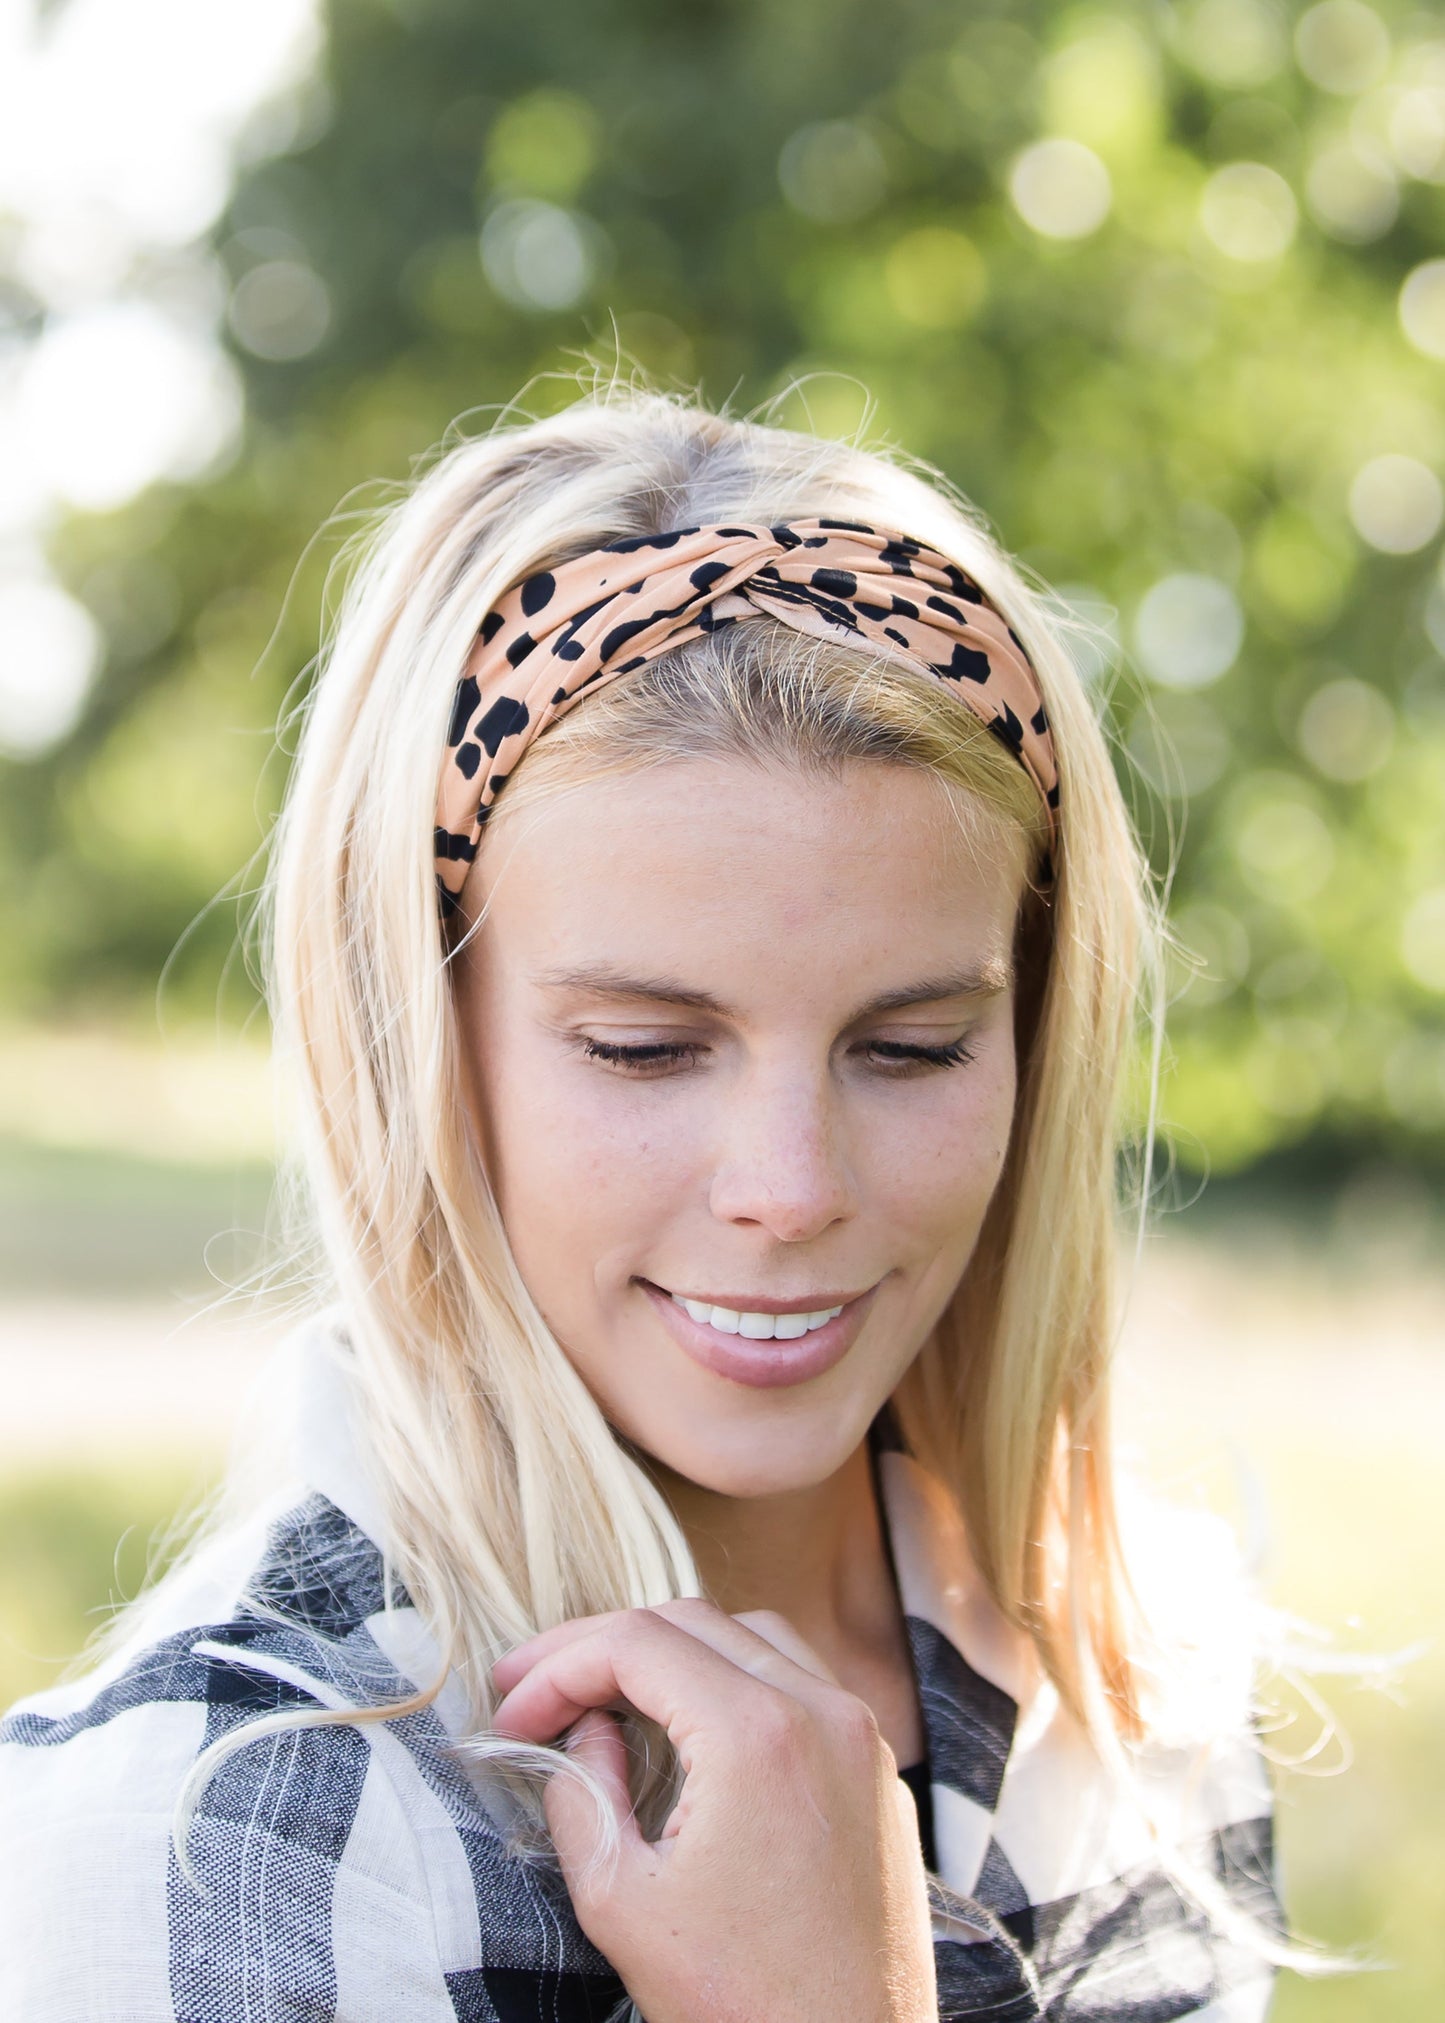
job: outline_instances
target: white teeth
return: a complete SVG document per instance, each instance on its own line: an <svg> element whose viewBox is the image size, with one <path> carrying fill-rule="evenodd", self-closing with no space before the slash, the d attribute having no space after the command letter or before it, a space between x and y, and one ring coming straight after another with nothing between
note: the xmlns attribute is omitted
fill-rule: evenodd
<svg viewBox="0 0 1445 2023"><path fill-rule="evenodd" d="M749 1311L732 1310L672 1294L673 1301L683 1308L694 1321L712 1326L720 1332L755 1340L780 1339L796 1339L823 1326L842 1312L842 1306L812 1312L775 1315Z"/></svg>

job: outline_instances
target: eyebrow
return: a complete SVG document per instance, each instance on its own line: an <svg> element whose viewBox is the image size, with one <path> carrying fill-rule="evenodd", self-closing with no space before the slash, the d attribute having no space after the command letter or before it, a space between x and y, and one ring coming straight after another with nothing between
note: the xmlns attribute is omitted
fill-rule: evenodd
<svg viewBox="0 0 1445 2023"><path fill-rule="evenodd" d="M621 1000L660 1002L736 1020L741 1014L709 992L688 987L668 978L631 976L602 961L570 969L541 973L535 981L548 990L573 990ZM847 1023L917 1005L959 998L989 998L1007 991L1013 985L1013 972L1007 961L995 958L961 971L924 978L898 989L882 993L858 1007Z"/></svg>

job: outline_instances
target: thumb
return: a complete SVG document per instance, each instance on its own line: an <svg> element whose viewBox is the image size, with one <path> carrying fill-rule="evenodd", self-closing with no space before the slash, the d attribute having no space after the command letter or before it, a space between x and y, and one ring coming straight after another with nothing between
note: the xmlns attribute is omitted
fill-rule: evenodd
<svg viewBox="0 0 1445 2023"><path fill-rule="evenodd" d="M587 1783L560 1765L547 1784L543 1800L546 1819L568 1888L579 1908L583 1899L606 1896L617 1860L641 1840L628 1787L626 1750L619 1724L611 1714L597 1709L587 1711L573 1726L564 1745L569 1761L591 1775Z"/></svg>

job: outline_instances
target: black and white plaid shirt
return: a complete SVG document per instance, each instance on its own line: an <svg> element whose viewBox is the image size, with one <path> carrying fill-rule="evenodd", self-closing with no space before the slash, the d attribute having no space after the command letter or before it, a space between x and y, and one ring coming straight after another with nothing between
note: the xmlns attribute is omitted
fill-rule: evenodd
<svg viewBox="0 0 1445 2023"><path fill-rule="evenodd" d="M334 1311L298 1328L289 1347L301 1382L300 1465L307 1488L287 1513L209 1551L132 1642L82 1679L32 1696L0 1721L0 2016L8 2023L600 2023L626 1999L622 1984L578 1928L561 1878L509 1856L495 1816L451 1746L466 1717L455 1681L428 1710L381 1724L300 1729L256 1740L227 1760L204 1792L189 1846L204 1894L188 1887L171 1844L171 1813L182 1778L202 1747L265 1712L399 1697L434 1674L434 1647L413 1609L385 1609L377 1517L346 1428L346 1376L331 1346ZM1270 1971L1183 1898L1023 1649L982 1595L948 1499L906 1455L883 1452L878 1467L927 1732L938 1874L931 1880L941 2017L1061 2023L1259 2023L1269 2003ZM1150 1784L1176 1794L1179 1830L1241 1910L1276 1919L1268 1782L1246 1706L1199 1776L1196 1751L1154 1751Z"/></svg>

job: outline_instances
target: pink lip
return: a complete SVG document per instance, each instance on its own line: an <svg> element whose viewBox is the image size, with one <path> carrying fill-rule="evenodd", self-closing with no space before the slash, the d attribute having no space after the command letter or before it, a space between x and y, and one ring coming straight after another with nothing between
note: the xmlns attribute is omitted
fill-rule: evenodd
<svg viewBox="0 0 1445 2023"><path fill-rule="evenodd" d="M755 1340L722 1334L705 1323L695 1322L670 1296L646 1280L638 1280L674 1340L694 1362L714 1374L752 1388L777 1388L802 1383L825 1373L841 1361L858 1336L878 1286L843 1303L843 1311L818 1330L793 1340ZM734 1310L779 1313L817 1310L842 1303L836 1297L804 1310L795 1303L758 1301ZM712 1304L727 1305L728 1301L714 1300Z"/></svg>

